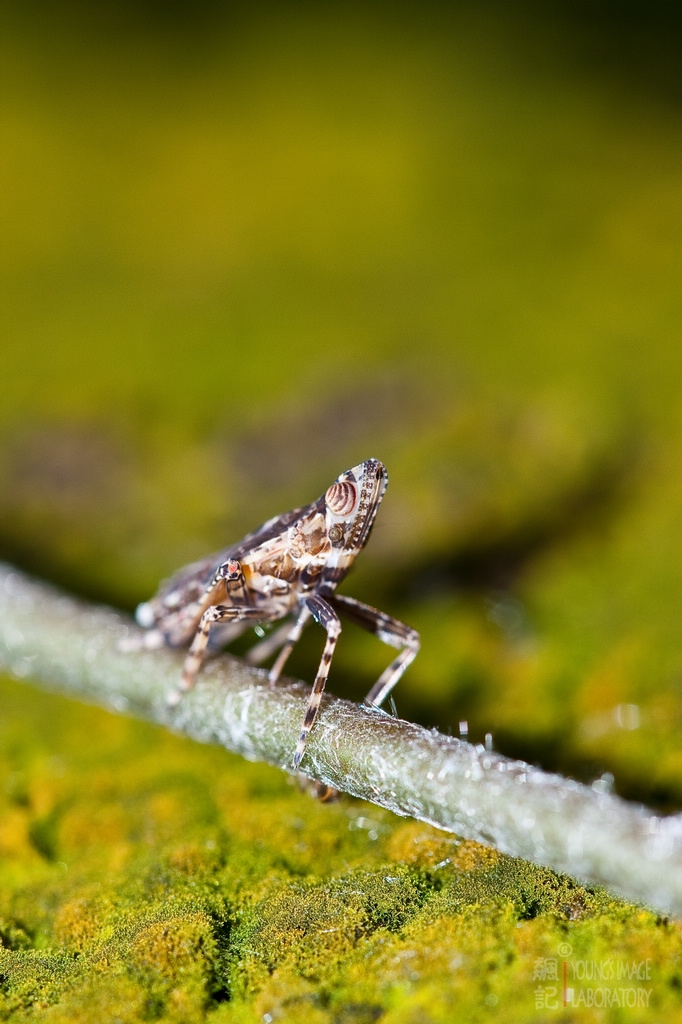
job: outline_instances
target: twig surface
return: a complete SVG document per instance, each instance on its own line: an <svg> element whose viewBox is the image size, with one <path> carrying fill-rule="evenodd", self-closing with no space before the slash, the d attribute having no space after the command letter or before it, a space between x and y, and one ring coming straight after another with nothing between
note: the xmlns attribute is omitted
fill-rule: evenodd
<svg viewBox="0 0 682 1024"><path fill-rule="evenodd" d="M682 914L682 815L664 819L611 795L450 737L327 695L301 767L308 776L350 794L516 856L613 888L624 896L674 914ZM289 769L310 687L301 683L268 684L265 672L224 655L206 664L194 689L173 712L166 709L166 697L178 678L185 652L172 650L123 652L119 642L139 632L130 619L107 608L85 605L0 563L0 668L53 690L158 723L203 742L217 743L252 760L259 760Z"/></svg>

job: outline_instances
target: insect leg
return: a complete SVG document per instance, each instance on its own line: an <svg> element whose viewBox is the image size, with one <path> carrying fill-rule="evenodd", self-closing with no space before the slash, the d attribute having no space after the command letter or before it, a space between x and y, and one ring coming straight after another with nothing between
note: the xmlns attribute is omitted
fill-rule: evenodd
<svg viewBox="0 0 682 1024"><path fill-rule="evenodd" d="M360 626L373 633L390 646L402 649L400 653L381 675L366 697L366 703L379 706L384 701L419 651L420 643L419 633L415 630L396 619L370 606L345 595L332 594L328 599L332 606Z"/></svg>
<svg viewBox="0 0 682 1024"><path fill-rule="evenodd" d="M230 606L242 608L248 607L250 603L248 590L240 562L236 559L230 558L218 567L200 599L193 604L196 611L196 622L199 623L203 614L211 607L221 606L226 599ZM228 636L228 641L238 636L240 632L234 632ZM186 642L186 637L175 640L176 644Z"/></svg>
<svg viewBox="0 0 682 1024"><path fill-rule="evenodd" d="M206 596L212 595L214 591L223 581L228 598L233 605L247 606L249 602L245 579L240 562L235 559L229 559L224 563L220 565L206 591Z"/></svg>
<svg viewBox="0 0 682 1024"><path fill-rule="evenodd" d="M312 612L308 607L304 605L296 621L291 629L281 650L274 664L270 670L268 677L271 684L273 684L278 680L282 670L294 646L298 641L304 628L307 624L311 617Z"/></svg>
<svg viewBox="0 0 682 1024"><path fill-rule="evenodd" d="M309 611L318 623L324 627L327 633L327 638L309 701L293 760L293 768L297 770L303 756L308 737L317 716L335 647L342 628L337 614L326 600L316 595L311 595L306 600L306 604ZM297 621L297 625L301 620L302 614Z"/></svg>
<svg viewBox="0 0 682 1024"><path fill-rule="evenodd" d="M179 686L170 696L167 702L168 707L177 706L183 695L193 687L204 656L212 623L226 620L263 619L263 613L262 609L225 606L220 605L208 607L202 616L186 657Z"/></svg>

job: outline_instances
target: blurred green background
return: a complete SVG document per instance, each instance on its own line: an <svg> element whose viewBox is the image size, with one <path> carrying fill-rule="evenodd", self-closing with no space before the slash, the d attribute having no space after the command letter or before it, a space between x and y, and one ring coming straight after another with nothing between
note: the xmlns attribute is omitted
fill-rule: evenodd
<svg viewBox="0 0 682 1024"><path fill-rule="evenodd" d="M342 470L372 455L385 461L392 481L371 541L343 590L399 616L421 631L424 648L395 693L398 714L456 733L464 719L475 742L491 732L496 749L587 779L611 772L617 791L669 809L682 804L682 344L682 73L679 60L680 8L662 3L228 4L7 2L0 16L0 557L87 596L131 609L181 564L234 541L266 518L317 497ZM359 700L391 657L387 648L349 625L339 644L330 690ZM292 672L310 678L323 643L311 628L292 661Z"/></svg>

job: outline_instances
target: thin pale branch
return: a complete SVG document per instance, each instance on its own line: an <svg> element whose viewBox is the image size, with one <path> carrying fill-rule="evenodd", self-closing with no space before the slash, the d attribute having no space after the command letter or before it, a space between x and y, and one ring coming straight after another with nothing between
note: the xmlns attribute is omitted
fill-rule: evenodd
<svg viewBox="0 0 682 1024"><path fill-rule="evenodd" d="M662 818L613 796L404 721L327 696L301 766L307 775L345 792L525 859L613 888L629 898L675 914L682 914L682 816ZM53 690L160 723L203 742L217 743L250 759L260 760L289 769L310 687L300 684L268 685L265 673L224 655L205 665L195 690L172 713L166 709L166 696L178 678L184 652L168 651L124 653L118 642L138 631L130 619L107 608L86 606L0 563L0 665L19 678L34 680Z"/></svg>

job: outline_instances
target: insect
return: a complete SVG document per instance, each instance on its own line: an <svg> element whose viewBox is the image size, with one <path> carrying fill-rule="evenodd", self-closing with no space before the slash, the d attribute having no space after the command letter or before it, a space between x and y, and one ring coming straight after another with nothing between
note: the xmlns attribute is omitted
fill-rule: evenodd
<svg viewBox="0 0 682 1024"><path fill-rule="evenodd" d="M314 618L326 631L326 640L293 758L293 769L299 768L310 732L316 720L334 652L341 630L340 614L378 636L384 642L400 651L371 689L365 701L380 706L419 651L419 633L398 620L349 596L336 594L336 588L367 541L388 482L385 466L377 459L369 459L341 474L319 500L271 519L233 546L184 568L162 584L156 596L136 608L137 623L151 630L144 646L181 646L191 641L179 685L169 699L169 706L177 705L185 692L193 688L213 629L226 644L252 626L284 619L285 623L250 650L246 660L258 665L279 650L268 677L274 685L305 626Z"/></svg>

